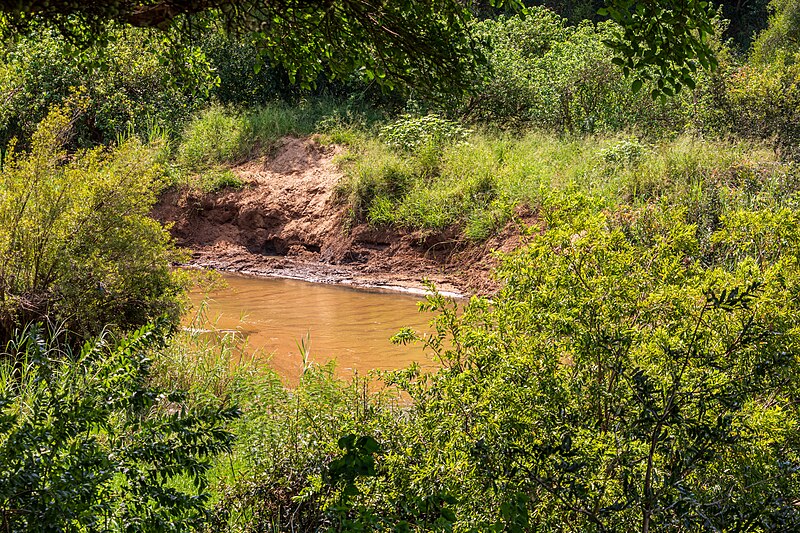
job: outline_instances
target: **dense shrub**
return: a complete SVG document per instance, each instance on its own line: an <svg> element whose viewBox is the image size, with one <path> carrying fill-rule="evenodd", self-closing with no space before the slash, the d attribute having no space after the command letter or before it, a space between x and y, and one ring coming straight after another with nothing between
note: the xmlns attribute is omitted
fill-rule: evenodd
<svg viewBox="0 0 800 533"><path fill-rule="evenodd" d="M299 95L300 89L289 82L287 74L282 69L263 64L254 45L226 36L219 32L213 32L206 37L201 45L210 65L218 79L218 83L211 89L211 94L220 104L253 107L267 104L279 98L290 99Z"/></svg>
<svg viewBox="0 0 800 533"><path fill-rule="evenodd" d="M743 63L723 46L719 49L720 67L717 72L703 74L695 94L697 114L694 118L694 124L707 135L731 134L737 137L767 140L783 158L796 158L800 136L798 114L800 110L800 96L798 96L797 83L800 70L795 59L797 52L791 42L784 42L779 46L774 33L775 28L771 26L757 38L747 62Z"/></svg>
<svg viewBox="0 0 800 533"><path fill-rule="evenodd" d="M462 111L472 118L508 125L524 125L570 132L615 131L632 128L654 133L680 129L685 121L679 99L670 99L664 104L651 98L647 86L636 95L632 94L629 80L623 77L622 70L612 62L613 54L604 43L617 31L612 23L595 24L586 21L571 27L559 16L546 8L531 8L517 15L479 22L475 26L475 33L483 42L490 69L484 82Z"/></svg>
<svg viewBox="0 0 800 533"><path fill-rule="evenodd" d="M724 46L719 46L720 67L716 73L702 74L695 96L697 103L694 124L707 135L732 135L742 138L767 140L783 158L797 158L800 141L799 115L800 111L800 94L797 89L800 70L797 63L796 22L800 14L800 6L797 2L780 0L769 3L772 13L769 27L759 34L754 43L746 62L734 55Z"/></svg>
<svg viewBox="0 0 800 533"><path fill-rule="evenodd" d="M759 33L752 46L751 58L754 63L764 65L782 57L794 62L798 53L797 47L798 37L800 37L800 3L796 0L771 0L768 5L769 12L768 27Z"/></svg>
<svg viewBox="0 0 800 533"><path fill-rule="evenodd" d="M150 328L139 330L118 343L111 343L107 336L88 342L78 351L57 341L58 332L48 332L31 325L17 335L0 356L0 521L6 531L195 531L207 520L207 472L215 455L230 449L233 437L224 426L237 416L237 409L213 404L188 408L181 392L149 386L149 351L163 341L163 331Z"/></svg>
<svg viewBox="0 0 800 533"><path fill-rule="evenodd" d="M401 510L408 501L445 490L456 502L454 530L620 531L793 530L800 525L800 514L793 503L800 487L797 433L798 323L797 293L800 289L798 217L794 211L739 211L726 216L712 240L718 259L708 265L693 228L672 211L647 207L616 220L594 212L582 198L555 203L542 214L548 230L533 239L528 247L508 257L498 274L506 286L492 299L474 298L461 314L441 298L431 297L427 306L439 311L438 332L425 341L442 359L446 369L428 378L404 371L396 376L415 399L403 437L382 440L388 450L378 458L378 476L361 480L374 500L362 499L362 504Z"/></svg>
<svg viewBox="0 0 800 533"><path fill-rule="evenodd" d="M289 377L290 389L260 355L245 355L250 349L237 334L217 332L201 311L193 323L194 333L182 332L171 339L165 348L154 353L153 380L162 386L179 387L187 391L186 404L236 403L242 414L227 428L237 436L230 455L220 459L209 473L209 484L215 492L210 530L251 532L272 531L306 531L325 530L338 524L336 509L340 488L325 480L326 466L338 452L337 441L342 435L377 428L378 432L391 431L394 421L383 408L384 402L368 394L367 383L362 379L347 382L336 378L333 363L321 366L306 361L301 375ZM297 357L308 358L306 345Z"/></svg>
<svg viewBox="0 0 800 533"><path fill-rule="evenodd" d="M111 325L122 328L139 326L165 313L177 323L183 286L179 273L172 273L171 263L183 256L175 251L167 231L147 215L164 183L159 162L163 157L163 142L144 145L133 137L111 150L96 149L68 155L63 147L72 132L71 116L65 109L55 109L39 126L33 137L30 153L10 152L0 177L0 336L6 337L16 325L46 318L64 323L75 335L90 336Z"/></svg>
<svg viewBox="0 0 800 533"><path fill-rule="evenodd" d="M144 31L111 32L112 39L106 46L79 51L54 32L44 30L35 36L5 43L0 52L0 119L0 147L15 137L25 144L52 106L64 104L76 91L85 97L86 104L80 116L76 118L76 127L72 141L76 145L86 147L109 143L132 132L145 135L154 128L173 129L197 106L214 82L207 68L188 51L182 66L165 60L167 49L162 36Z"/></svg>
<svg viewBox="0 0 800 533"><path fill-rule="evenodd" d="M397 107L402 104L399 91L383 91L373 84L368 84L356 71L349 76L331 78L329 71L319 75L312 87L303 87L290 81L287 71L279 65L265 64L265 58L259 57L258 50L253 43L212 30L200 45L210 66L217 78L217 83L211 88L210 96L221 104L250 107L267 105L278 100L296 105L307 99L321 98L354 99L365 101L377 106Z"/></svg>
<svg viewBox="0 0 800 533"><path fill-rule="evenodd" d="M738 136L769 140L784 157L797 158L800 143L800 91L797 86L800 81L800 64L786 64L783 59L778 59L765 66L744 66L732 73L728 81L722 105L730 130Z"/></svg>

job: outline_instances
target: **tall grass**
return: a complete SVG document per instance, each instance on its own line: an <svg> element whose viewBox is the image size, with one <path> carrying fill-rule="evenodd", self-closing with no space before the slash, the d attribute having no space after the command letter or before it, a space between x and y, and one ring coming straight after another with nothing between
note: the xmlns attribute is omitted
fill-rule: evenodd
<svg viewBox="0 0 800 533"><path fill-rule="evenodd" d="M346 381L336 378L334 363L320 366L306 363L296 386L289 389L268 365L268 353L249 357L245 339L238 334L219 330L200 312L190 328L174 336L165 347L153 353L153 379L189 391L188 403L237 405L242 415L228 427L238 437L231 453L218 459L210 473L214 528L229 531L305 531L325 521L323 499L327 498L327 488L322 487L322 472L332 456L338 452L337 441L343 435L354 432L367 432L378 426L386 430L396 424L380 394L371 394L363 378ZM297 358L303 358L304 347L299 345Z"/></svg>
<svg viewBox="0 0 800 533"><path fill-rule="evenodd" d="M260 107L244 110L218 105L214 105L196 114L189 122L184 131L177 150L177 163L188 172L196 172L218 165L232 165L268 153L276 141L287 135L305 136L315 133L327 133L334 141L347 138L348 131L354 128L366 128L380 118L379 112L363 105L326 99L318 99L291 106L282 102L275 102Z"/></svg>
<svg viewBox="0 0 800 533"><path fill-rule="evenodd" d="M793 201L800 186L793 167L779 162L773 152L757 144L702 140L688 135L648 145L630 137L564 137L533 131L521 137L486 132L473 135L468 142L442 147L433 163L428 152L398 152L377 141L360 144L341 164L347 176L340 186L340 194L352 207L353 216L376 225L391 225L424 230L438 230L454 225L461 227L469 239L482 240L498 230L513 215L515 206L525 205L535 211L545 202L568 191L578 191L590 195L606 208L664 203L685 209L690 222L708 225L729 209L757 204L763 207L777 207Z"/></svg>

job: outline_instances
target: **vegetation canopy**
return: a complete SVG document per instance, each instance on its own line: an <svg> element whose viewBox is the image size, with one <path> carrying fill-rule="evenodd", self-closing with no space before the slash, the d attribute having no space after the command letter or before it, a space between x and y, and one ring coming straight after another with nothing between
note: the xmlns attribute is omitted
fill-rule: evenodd
<svg viewBox="0 0 800 533"><path fill-rule="evenodd" d="M28 31L39 24L54 26L70 39L84 44L106 37L109 22L148 28L177 28L181 36L190 39L197 28L216 22L232 34L246 34L262 51L262 58L284 65L292 78L310 83L323 71L340 76L360 72L367 78L390 86L397 81L412 82L416 89L468 89L475 80L475 59L482 62L466 22L473 16L468 6L455 0L419 1L283 0L132 1L108 0L92 3L35 0L26 2L3 2L0 6L4 15L0 25L6 36ZM620 65L638 73L633 89L641 88L642 79L650 77L646 67L655 67L659 75L658 95L676 93L685 85L692 86L698 64L708 69L716 64L707 37L713 33L711 21L714 12L709 2L697 0L672 0L668 2L654 2L647 0L610 0L602 12L624 27L624 33L609 41L621 52ZM492 0L491 6L516 8L523 5L516 0Z"/></svg>
<svg viewBox="0 0 800 533"><path fill-rule="evenodd" d="M233 35L246 35L261 51L261 59L283 64L293 79L311 84L323 70L334 76L347 76L359 71L366 77L388 85L401 81L413 82L417 88L441 87L445 80L454 87L465 89L474 76L472 61L474 48L465 26L470 12L455 0L420 1L406 0L394 2L337 0L333 2L312 0L244 1L191 2L105 1L91 3L58 1L3 4L6 34L25 32L40 24L54 26L72 41L85 44L106 37L110 21L134 26L178 30L175 34L186 43L197 37L200 29L216 23Z"/></svg>

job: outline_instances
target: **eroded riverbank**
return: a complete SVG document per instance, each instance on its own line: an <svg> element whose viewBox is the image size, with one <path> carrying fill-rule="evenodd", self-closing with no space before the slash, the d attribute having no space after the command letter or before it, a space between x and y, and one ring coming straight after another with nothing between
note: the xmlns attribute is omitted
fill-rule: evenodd
<svg viewBox="0 0 800 533"><path fill-rule="evenodd" d="M456 294L488 293L497 289L489 274L497 263L492 250L508 251L519 245L520 225L530 218L530 213L520 212L512 223L490 240L479 244L462 241L457 228L436 232L377 229L366 224L353 225L347 213L348 208L336 195L336 186L344 176L333 161L341 149L322 145L310 139L285 138L271 155L233 168L232 172L245 183L242 188L203 193L186 189L172 189L163 196L153 212L155 218L167 225L178 244L193 251L190 266L267 277L278 277L361 287L382 287L405 291L421 291L425 279L434 282L440 290Z"/></svg>

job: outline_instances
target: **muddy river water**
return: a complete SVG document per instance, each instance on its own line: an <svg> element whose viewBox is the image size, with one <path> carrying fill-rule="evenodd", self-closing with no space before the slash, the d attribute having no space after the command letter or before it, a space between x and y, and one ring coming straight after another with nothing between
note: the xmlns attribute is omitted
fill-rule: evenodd
<svg viewBox="0 0 800 533"><path fill-rule="evenodd" d="M206 301L206 316L218 329L237 331L248 338L247 351L271 355L270 364L287 382L296 382L302 370L302 358L299 343L310 340L310 359L317 364L335 359L339 376L348 377L356 371L361 375L372 369L400 369L415 361L424 367L435 368L429 350L424 351L420 345L398 346L390 344L389 338L405 325L426 332L431 314L418 312L417 304L423 296L388 291L355 289L344 286L313 283L290 279L249 277L225 274L226 288L206 294L196 292L191 295L195 313L202 301Z"/></svg>

